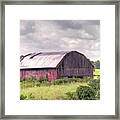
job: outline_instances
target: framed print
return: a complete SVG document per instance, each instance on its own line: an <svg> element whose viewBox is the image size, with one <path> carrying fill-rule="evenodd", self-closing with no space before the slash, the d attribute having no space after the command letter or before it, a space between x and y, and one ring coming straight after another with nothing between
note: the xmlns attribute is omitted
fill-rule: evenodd
<svg viewBox="0 0 120 120"><path fill-rule="evenodd" d="M1 118L6 119L61 119L119 119L119 71L119 2L117 1L45 1L5 1L1 3L2 10L1 17L2 22L1 27L1 72Z"/></svg>

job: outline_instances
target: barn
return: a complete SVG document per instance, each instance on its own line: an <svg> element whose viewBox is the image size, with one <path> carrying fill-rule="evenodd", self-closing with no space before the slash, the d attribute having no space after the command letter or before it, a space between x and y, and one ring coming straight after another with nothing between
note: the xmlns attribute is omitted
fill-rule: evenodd
<svg viewBox="0 0 120 120"><path fill-rule="evenodd" d="M81 78L87 76L92 77L93 75L93 70L94 68L92 64L88 58L83 54L76 51L63 52L63 51L61 52L47 52L31 53L24 56L20 56L20 79L24 79L32 77L39 79L43 78L47 78L49 81L64 77L79 77Z"/></svg>

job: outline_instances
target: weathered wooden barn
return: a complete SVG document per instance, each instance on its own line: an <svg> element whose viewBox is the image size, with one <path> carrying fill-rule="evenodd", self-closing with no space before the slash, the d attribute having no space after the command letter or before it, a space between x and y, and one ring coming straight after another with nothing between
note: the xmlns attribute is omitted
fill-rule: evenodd
<svg viewBox="0 0 120 120"><path fill-rule="evenodd" d="M34 53L28 54L24 56L20 56L20 77L21 79L25 79L30 77L34 77L39 79L40 78L46 78L49 80L54 80L63 77L81 77L88 76L92 77L93 75L93 70L94 68L89 59L86 58L86 56L76 51L71 51L69 52L52 52Z"/></svg>

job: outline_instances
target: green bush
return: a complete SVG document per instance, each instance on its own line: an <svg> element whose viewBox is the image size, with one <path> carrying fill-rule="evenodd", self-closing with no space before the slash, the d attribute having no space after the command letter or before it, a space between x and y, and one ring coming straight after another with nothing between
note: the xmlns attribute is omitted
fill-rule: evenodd
<svg viewBox="0 0 120 120"><path fill-rule="evenodd" d="M66 99L73 100L79 100L77 99L82 100L99 100L100 98L100 80L89 80L88 82L88 86L79 86L76 90L76 92L70 92L66 93L67 97Z"/></svg>
<svg viewBox="0 0 120 120"><path fill-rule="evenodd" d="M100 90L100 80L90 80L88 84L90 86L94 89L96 90Z"/></svg>
<svg viewBox="0 0 120 120"><path fill-rule="evenodd" d="M95 90L96 94L96 97L95 95L96 99L100 99L100 80L92 80L90 81L89 81L88 85Z"/></svg>
<svg viewBox="0 0 120 120"><path fill-rule="evenodd" d="M64 83L66 81L62 79L59 79L51 81L51 84L55 85L59 85Z"/></svg>
<svg viewBox="0 0 120 120"><path fill-rule="evenodd" d="M88 86L79 86L76 91L78 98L78 99L83 100L95 100L96 98L95 99L96 95L96 91L92 88Z"/></svg>
<svg viewBox="0 0 120 120"><path fill-rule="evenodd" d="M83 83L81 82L89 83L87 82L91 80L92 79L88 77L87 79L87 77L82 79L80 78L74 78L76 77L70 78L66 78L68 77L63 78L50 81L49 82L47 78L43 78L37 79L33 77L31 77L25 80L21 80L20 84L21 82L21 88L36 87L36 86L39 87L45 85L45 86L56 85L67 84L76 82L80 82Z"/></svg>
<svg viewBox="0 0 120 120"><path fill-rule="evenodd" d="M83 80L79 78L60 78L62 79L58 79L51 81L51 84L58 85L69 83L77 82L81 82Z"/></svg>
<svg viewBox="0 0 120 120"><path fill-rule="evenodd" d="M96 91L96 100L99 100L100 98L100 90Z"/></svg>
<svg viewBox="0 0 120 120"><path fill-rule="evenodd" d="M31 92L27 97L27 99L34 99L34 97Z"/></svg>
<svg viewBox="0 0 120 120"><path fill-rule="evenodd" d="M42 85L48 85L49 83L49 82L46 78L42 79L44 78L38 79L31 77L29 78L25 79L27 80L22 80L20 81L21 87L22 88L34 87L38 86L36 87L40 87Z"/></svg>
<svg viewBox="0 0 120 120"><path fill-rule="evenodd" d="M33 97L32 93L31 93L27 95L23 94L20 95L20 100L23 100L34 99L34 95Z"/></svg>
<svg viewBox="0 0 120 120"><path fill-rule="evenodd" d="M77 94L75 93L77 92L67 92L66 95L67 95L67 99L72 100L77 100L78 98Z"/></svg>
<svg viewBox="0 0 120 120"><path fill-rule="evenodd" d="M76 90L76 92L70 92L66 93L67 97L66 99L73 100L96 100L100 99L100 91L99 87L101 87L97 84L99 84L98 80L97 82L95 81L91 81L89 85L91 86L79 86Z"/></svg>
<svg viewBox="0 0 120 120"><path fill-rule="evenodd" d="M24 100L27 99L27 96L22 94L20 96L20 100Z"/></svg>

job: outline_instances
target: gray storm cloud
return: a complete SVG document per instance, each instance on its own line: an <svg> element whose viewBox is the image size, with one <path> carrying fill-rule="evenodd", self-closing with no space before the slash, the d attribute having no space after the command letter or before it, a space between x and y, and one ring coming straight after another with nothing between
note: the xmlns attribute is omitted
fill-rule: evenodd
<svg viewBox="0 0 120 120"><path fill-rule="evenodd" d="M20 50L21 54L26 54L31 52L58 51L68 51L75 50L82 53L86 55L89 59L94 60L100 59L100 21L98 20L21 20L20 23Z"/></svg>

